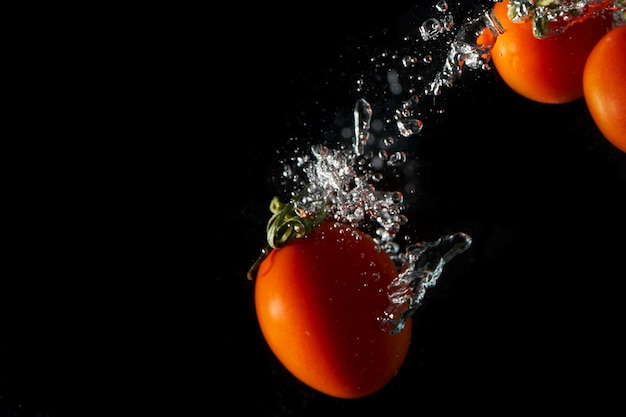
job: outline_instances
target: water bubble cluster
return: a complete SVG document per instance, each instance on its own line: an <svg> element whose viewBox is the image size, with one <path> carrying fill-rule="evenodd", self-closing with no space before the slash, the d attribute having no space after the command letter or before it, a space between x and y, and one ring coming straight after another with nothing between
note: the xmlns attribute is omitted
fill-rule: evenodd
<svg viewBox="0 0 626 417"><path fill-rule="evenodd" d="M493 34L492 40L504 31L493 15L493 9L489 9L476 18L469 20L458 29L449 44L448 51L445 57L442 69L437 73L424 92L424 94L428 94L437 95L441 94L443 87L452 87L462 76L464 68L485 70L490 69L490 51L493 44L485 44L478 41L479 37L483 31L487 30Z"/></svg>
<svg viewBox="0 0 626 417"><path fill-rule="evenodd" d="M293 203L299 213L305 216L312 217L323 211L330 211L336 220L361 228L373 228L379 244L388 248L393 247L392 241L402 226L408 222L404 213L404 197L400 191L382 191L377 189L375 184L380 183L383 178L381 171L386 167L396 167L406 162L406 154L401 151L389 152L383 149L376 152L372 150L364 151L368 141L372 110L368 102L361 98L354 107L355 133L352 149L334 149L322 144L317 144L310 147L310 155L301 155L294 159L296 168L286 164L282 174L292 180L297 179L306 190L301 197L294 196Z"/></svg>
<svg viewBox="0 0 626 417"><path fill-rule="evenodd" d="M445 263L470 246L471 238L463 233L444 236L433 242L421 242L404 247L395 239L408 220L405 214L404 195L399 191L380 190L375 187L382 179L381 169L387 166L400 166L407 161L406 154L401 151L389 152L385 150L365 150L373 112L367 100L359 99L354 108L354 130L353 147L334 149L319 143L310 147L310 154L294 157L295 168L287 165L282 174L292 181L300 182L305 190L294 195L290 202L301 217L314 218L320 213L330 213L333 219L367 231L373 231L372 236L379 247L386 252L399 268L399 274L389 285L389 304L381 313L379 320L383 331L394 333L401 331L407 319L422 301L427 288L433 285L441 274Z"/></svg>
<svg viewBox="0 0 626 417"><path fill-rule="evenodd" d="M394 82L393 86L404 85L403 89L389 87L395 95L407 90L413 96L401 103L394 116L395 127L400 137L412 137L422 132L424 122L419 116L419 101L428 96L440 96L445 88L453 87L462 76L465 69L476 70L490 70L490 49L494 45L478 41L482 31L488 31L494 35L490 39L495 39L503 30L493 15L492 8L487 7L476 17L467 17L463 19L454 15L454 11L445 0L440 0L433 5L432 15L423 18L417 27L417 35L408 35L404 37L404 49L396 52L385 50L373 61L383 68L383 58L398 57L398 62L389 62L384 65L389 74L393 74ZM363 88L363 80L359 88Z"/></svg>

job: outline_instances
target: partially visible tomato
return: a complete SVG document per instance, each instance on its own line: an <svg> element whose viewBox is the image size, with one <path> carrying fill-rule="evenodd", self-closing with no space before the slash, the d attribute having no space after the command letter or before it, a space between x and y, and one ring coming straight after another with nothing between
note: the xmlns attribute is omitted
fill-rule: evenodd
<svg viewBox="0 0 626 417"><path fill-rule="evenodd" d="M587 57L599 39L610 30L612 23L609 14L590 17L573 24L562 33L542 38L534 37L531 19L514 23L508 16L508 0L504 0L494 5L493 10L495 16L505 31L497 36L491 52L492 61L501 78L515 91L526 98L542 103L553 104L567 103L583 97L583 88L582 84L583 70Z"/></svg>
<svg viewBox="0 0 626 417"><path fill-rule="evenodd" d="M606 139L622 151L626 152L626 24L617 27L608 33L598 42L589 55L584 69L583 78L584 97L590 113L597 126Z"/></svg>
<svg viewBox="0 0 626 417"><path fill-rule="evenodd" d="M271 251L259 266L255 286L255 305L260 328L270 348L285 367L302 382L323 393L340 398L359 398L374 393L383 387L397 374L408 352L412 332L410 317L401 333L392 334L383 330L380 320L388 303L387 286L399 274L390 256L377 246L370 236L345 224L325 220L309 234L301 238L294 239L284 246Z"/></svg>

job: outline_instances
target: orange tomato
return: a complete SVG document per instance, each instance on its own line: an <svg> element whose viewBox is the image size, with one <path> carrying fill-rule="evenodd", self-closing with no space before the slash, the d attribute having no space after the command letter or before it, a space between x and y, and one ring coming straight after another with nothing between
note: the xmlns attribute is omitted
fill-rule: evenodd
<svg viewBox="0 0 626 417"><path fill-rule="evenodd" d="M605 35L592 50L587 59L583 75L583 83L584 97L591 116L599 129L608 141L622 151L626 153L626 24L615 28Z"/></svg>
<svg viewBox="0 0 626 417"><path fill-rule="evenodd" d="M389 303L386 286L398 275L396 266L387 254L377 246L370 236L357 229L344 224L326 220L306 236L292 240L285 246L272 250L259 266L255 286L255 307L261 331L270 348L283 365L296 377L309 386L328 395L341 398L358 398L374 393L387 384L398 372L408 352L412 330L410 317L401 333L393 334L382 330L380 319Z"/></svg>
<svg viewBox="0 0 626 417"><path fill-rule="evenodd" d="M491 52L493 65L505 83L522 96L541 103L556 104L569 102L583 97L582 79L584 66L588 55L599 40L611 28L612 20L604 15L589 17L582 21L575 23L562 33L540 39L533 36L532 21L512 22L508 16L508 8L509 0L504 0L494 5L493 12L505 31L497 36Z"/></svg>

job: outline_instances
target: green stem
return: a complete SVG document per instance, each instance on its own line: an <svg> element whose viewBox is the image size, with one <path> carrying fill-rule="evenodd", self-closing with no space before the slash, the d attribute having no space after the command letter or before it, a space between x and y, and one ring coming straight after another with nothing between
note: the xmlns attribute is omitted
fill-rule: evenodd
<svg viewBox="0 0 626 417"><path fill-rule="evenodd" d="M248 280L253 280L261 263L269 254L274 249L282 247L294 239L303 237L308 234L328 216L329 212L324 209L312 216L300 215L295 206L292 202L286 203L281 202L276 195L270 202L270 210L273 214L270 218L266 227L266 236L268 245L261 250L261 254L249 269L247 275ZM293 201L300 199L306 194L306 187Z"/></svg>

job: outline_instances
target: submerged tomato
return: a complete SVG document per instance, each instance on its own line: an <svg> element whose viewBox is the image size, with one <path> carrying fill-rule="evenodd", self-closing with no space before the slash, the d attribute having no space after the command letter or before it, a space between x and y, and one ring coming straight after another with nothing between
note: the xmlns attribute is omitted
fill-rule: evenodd
<svg viewBox="0 0 626 417"><path fill-rule="evenodd" d="M387 286L398 274L396 266L385 252L378 248L371 237L359 230L340 223L325 221L304 237L293 240L281 248L272 250L259 266L255 286L255 302L258 321L262 332L270 348L286 368L301 381L320 392L340 398L358 398L374 393L387 384L398 372L408 352L411 335L411 318L399 334L391 334L382 330L380 319L389 302L387 295Z"/></svg>
<svg viewBox="0 0 626 417"><path fill-rule="evenodd" d="M605 15L590 17L580 22L575 23L562 33L539 39L533 35L532 23L530 19L522 22L512 22L508 16L508 8L509 0L504 0L494 5L493 10L495 16L506 31L497 36L491 52L491 58L494 66L505 83L522 96L541 103L558 104L569 102L583 97L583 87L582 82L583 70L587 57L597 42L611 28L612 20Z"/></svg>
<svg viewBox="0 0 626 417"><path fill-rule="evenodd" d="M587 106L594 121L607 140L624 152L626 151L626 24L612 30L602 38L590 53L584 69L583 79L584 95Z"/></svg>

